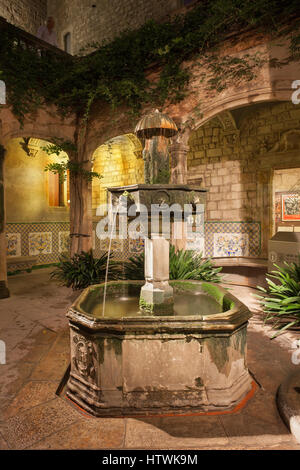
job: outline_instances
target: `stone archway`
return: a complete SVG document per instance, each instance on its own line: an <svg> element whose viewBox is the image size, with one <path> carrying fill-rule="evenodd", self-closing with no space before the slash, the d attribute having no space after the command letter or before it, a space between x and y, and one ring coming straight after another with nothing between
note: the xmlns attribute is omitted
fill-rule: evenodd
<svg viewBox="0 0 300 470"><path fill-rule="evenodd" d="M58 156L54 154L50 155L43 150L50 142L34 138L23 139L13 138L6 143L5 171L6 189L6 231L7 247L4 251L4 256L7 256L8 271L13 272L20 269L29 269L33 264L42 265L47 265L58 261L59 254L69 251L69 244L70 220L68 204L68 180L60 180L59 175L45 170L46 165L66 160L68 156L65 152L61 152Z"/></svg>
<svg viewBox="0 0 300 470"><path fill-rule="evenodd" d="M99 172L103 177L100 179L94 179L92 185L93 215L93 248L96 256L100 256L108 249L107 240L100 240L96 235L96 228L99 221L106 214L107 206L107 188L112 187L134 184L144 182L144 161L142 157L142 145L139 139L133 134L124 134L113 138L96 148L93 154L93 170ZM112 251L112 256L116 259L123 261L127 259L135 253L143 250L143 242L140 240L114 240L111 247Z"/></svg>
<svg viewBox="0 0 300 470"><path fill-rule="evenodd" d="M144 165L142 157L142 145L138 138L133 134L125 134L113 138L96 149L93 155L93 170L98 172L102 175L102 179L93 181L93 209L96 209L97 205L106 203L106 188L114 186L121 186L144 182Z"/></svg>
<svg viewBox="0 0 300 470"><path fill-rule="evenodd" d="M300 110L288 100L284 102L267 102L223 112L215 116L190 134L188 158L187 181L191 184L201 183L208 191L206 213L206 255L216 257L237 256L266 258L268 242L271 235L272 217L272 172L274 168L294 168L300 166L299 142ZM236 240L236 246L232 248L232 239Z"/></svg>
<svg viewBox="0 0 300 470"><path fill-rule="evenodd" d="M51 106L37 109L34 115L29 115L25 116L22 126L17 117L12 112L10 108L7 106L0 109L0 120L1 124L0 129L0 141L3 145L12 138L19 137L31 137L51 141L58 139L74 141L74 135L76 128L75 116L63 117L59 115L55 106Z"/></svg>

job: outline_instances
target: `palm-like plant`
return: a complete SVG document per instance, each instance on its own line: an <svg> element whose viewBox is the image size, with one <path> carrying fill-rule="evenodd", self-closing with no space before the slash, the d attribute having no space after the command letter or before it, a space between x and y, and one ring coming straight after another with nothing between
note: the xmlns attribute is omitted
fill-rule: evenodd
<svg viewBox="0 0 300 470"><path fill-rule="evenodd" d="M107 253L105 253L99 258L94 258L92 250L85 252L81 252L80 254L76 254L71 258L66 255L62 255L58 264L55 269L51 274L51 277L59 281L63 284L74 289L81 289L93 284L99 283L105 279L107 260ZM119 263L112 260L109 261L108 279L115 279L120 271Z"/></svg>
<svg viewBox="0 0 300 470"><path fill-rule="evenodd" d="M170 259L169 263L170 277L171 280L183 279L200 280L211 282L220 282L221 278L218 274L222 268L218 268L214 267L210 258L204 260L202 257L202 253L196 254L188 250L178 250L176 253L174 245L170 245Z"/></svg>
<svg viewBox="0 0 300 470"><path fill-rule="evenodd" d="M182 250L175 251L175 247L171 245L170 250L169 266L170 280L186 279L201 280L209 282L220 282L221 278L218 274L222 268L217 268L213 266L211 259L202 260L202 254L195 255L192 251ZM143 253L130 258L129 261L124 264L125 279L135 280L144 279L144 255Z"/></svg>
<svg viewBox="0 0 300 470"><path fill-rule="evenodd" d="M295 327L300 325L300 264L293 263L289 264L285 262L285 267L280 267L275 264L276 270L272 272L269 276L276 280L276 283L267 277L266 280L269 287L265 288L258 286L258 289L264 293L264 295L256 295L260 300L263 310L266 314L265 322L270 320L274 320L274 328L280 329L273 336L273 338L277 336L288 328Z"/></svg>
<svg viewBox="0 0 300 470"><path fill-rule="evenodd" d="M124 278L128 280L142 280L145 278L144 271L144 254L143 252L139 254L138 254L133 257L130 257L124 264Z"/></svg>

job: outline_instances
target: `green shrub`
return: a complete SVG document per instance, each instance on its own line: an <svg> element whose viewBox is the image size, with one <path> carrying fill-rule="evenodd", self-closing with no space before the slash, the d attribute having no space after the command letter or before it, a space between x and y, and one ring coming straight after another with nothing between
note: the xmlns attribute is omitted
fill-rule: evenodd
<svg viewBox="0 0 300 470"><path fill-rule="evenodd" d="M298 264L294 263L289 264L285 262L285 267L280 267L275 264L277 270L268 275L277 281L275 283L267 277L266 280L269 287L265 288L258 286L258 289L265 294L255 296L260 299L261 306L266 315L265 322L273 320L274 324L273 327L279 329L273 336L273 338L277 336L285 330L292 327L300 326L300 261Z"/></svg>
<svg viewBox="0 0 300 470"><path fill-rule="evenodd" d="M100 258L94 258L92 250L85 252L81 252L80 254L76 254L71 258L66 255L62 255L56 268L51 274L51 277L59 281L63 284L74 289L80 289L85 288L92 284L96 284L105 280L106 267L107 263L107 253L103 254ZM115 279L120 271L120 264L110 259L109 264L108 279Z"/></svg>
<svg viewBox="0 0 300 470"><path fill-rule="evenodd" d="M188 250L178 250L176 253L174 245L170 245L170 280L183 279L201 280L209 282L220 282L221 278L218 273L223 269L221 267L215 268L210 258L204 260L202 257L202 253L196 254Z"/></svg>
<svg viewBox="0 0 300 470"><path fill-rule="evenodd" d="M124 263L124 279L129 280L141 280L145 279L144 270L144 252L143 252L133 257L130 257L129 260Z"/></svg>
<svg viewBox="0 0 300 470"><path fill-rule="evenodd" d="M211 259L203 260L202 254L195 255L192 251L184 250L178 250L176 253L174 246L170 245L169 271L170 275L170 280L185 279L201 280L209 282L220 282L221 278L218 273L220 272L222 268L217 268L213 266ZM128 262L124 263L124 267L125 279L134 280L144 279L144 253L143 253L130 258Z"/></svg>

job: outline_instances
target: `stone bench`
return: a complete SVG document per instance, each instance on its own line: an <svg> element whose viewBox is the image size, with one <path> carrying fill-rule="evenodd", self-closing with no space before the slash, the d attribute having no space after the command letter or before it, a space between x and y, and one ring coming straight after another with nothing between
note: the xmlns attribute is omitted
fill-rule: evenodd
<svg viewBox="0 0 300 470"><path fill-rule="evenodd" d="M37 256L18 256L16 257L11 257L7 258L7 271L9 272L22 271L26 270L27 272L31 272L33 266L36 264L37 260Z"/></svg>
<svg viewBox="0 0 300 470"><path fill-rule="evenodd" d="M261 286L265 287L267 285L265 279L268 268L268 260L261 258L235 257L226 257L222 258L213 258L212 261L216 267L222 267L222 272L224 281L234 284L244 286L254 287Z"/></svg>

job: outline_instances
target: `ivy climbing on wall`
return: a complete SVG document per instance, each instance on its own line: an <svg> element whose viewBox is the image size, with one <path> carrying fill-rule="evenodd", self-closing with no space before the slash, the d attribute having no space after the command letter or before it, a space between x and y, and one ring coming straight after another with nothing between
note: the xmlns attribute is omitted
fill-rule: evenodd
<svg viewBox="0 0 300 470"><path fill-rule="evenodd" d="M203 0L187 13L169 20L162 24L150 20L137 30L124 32L110 42L90 45L95 50L86 55L73 58L52 53L38 54L34 50L22 47L11 30L1 32L0 55L0 66L1 78L6 82L8 93L8 102L21 122L26 114L32 112L44 103L54 103L63 114L74 112L86 121L91 107L97 99L110 103L113 108L126 104L133 112L138 112L142 105L149 103L158 106L168 102L179 102L185 95L192 71L182 66L184 62L196 58L204 61L211 75L209 85L219 91L226 87L227 82L234 79L251 80L255 75L255 69L261 65L260 57L244 57L240 59L229 57L218 57L218 46L232 33L254 29L278 37L283 34L289 34L291 38L290 56L286 60L299 59L300 49L299 18L297 18L299 7L299 0L243 0ZM149 82L147 78L147 69L155 63L159 71L158 80ZM220 81L221 75L227 79Z"/></svg>

